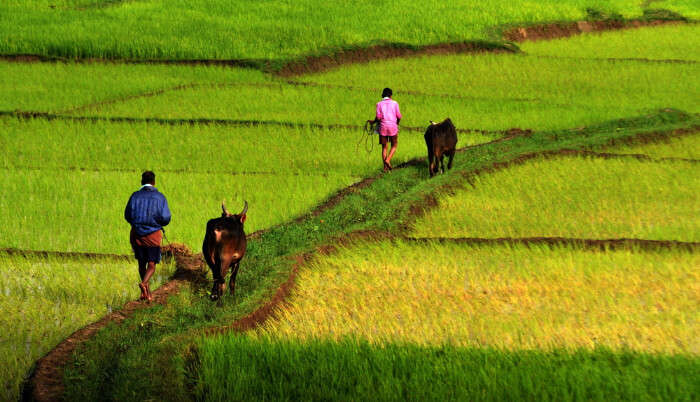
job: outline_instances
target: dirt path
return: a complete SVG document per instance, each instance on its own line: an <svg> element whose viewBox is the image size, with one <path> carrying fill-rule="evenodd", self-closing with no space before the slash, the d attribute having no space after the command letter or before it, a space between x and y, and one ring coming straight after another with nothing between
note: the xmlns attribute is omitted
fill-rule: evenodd
<svg viewBox="0 0 700 402"><path fill-rule="evenodd" d="M206 271L201 270L203 262L200 256L193 255L186 246L174 244L163 247L164 257L173 256L176 261L176 271L171 280L165 283L153 292L154 301L150 303L135 301L127 302L120 310L112 312L99 320L76 331L65 339L43 357L37 361L23 387L21 399L25 401L59 401L64 390L63 379L63 371L65 366L70 360L75 349L88 340L109 323L119 323L132 315L138 310L158 304L166 304L169 296L178 292L184 283L189 282L203 280ZM70 255L77 254L83 256L87 254L73 253L61 253Z"/></svg>

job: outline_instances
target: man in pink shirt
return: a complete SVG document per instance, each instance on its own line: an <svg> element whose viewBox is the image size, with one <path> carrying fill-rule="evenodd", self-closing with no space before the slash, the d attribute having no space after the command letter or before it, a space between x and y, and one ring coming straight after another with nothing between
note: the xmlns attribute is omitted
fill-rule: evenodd
<svg viewBox="0 0 700 402"><path fill-rule="evenodd" d="M392 170L391 160L396 151L397 143L398 125L402 117L399 108L399 104L395 101L391 99L392 91L390 88L384 88L382 95L383 100L376 104L376 117L373 122L379 123L378 134L379 132L379 142L382 146L382 158L384 165L384 171ZM391 148L387 155L387 141L391 141Z"/></svg>

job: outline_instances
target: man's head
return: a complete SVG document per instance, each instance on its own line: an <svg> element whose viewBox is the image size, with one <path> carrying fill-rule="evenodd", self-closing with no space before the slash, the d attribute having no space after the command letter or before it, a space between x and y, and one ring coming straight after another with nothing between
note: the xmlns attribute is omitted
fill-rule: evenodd
<svg viewBox="0 0 700 402"><path fill-rule="evenodd" d="M148 184L155 185L155 173L151 171L146 171L142 173L141 185L142 184L143 185Z"/></svg>
<svg viewBox="0 0 700 402"><path fill-rule="evenodd" d="M392 90L389 88L384 88L382 92L382 98L390 97L389 98L393 95L393 94Z"/></svg>

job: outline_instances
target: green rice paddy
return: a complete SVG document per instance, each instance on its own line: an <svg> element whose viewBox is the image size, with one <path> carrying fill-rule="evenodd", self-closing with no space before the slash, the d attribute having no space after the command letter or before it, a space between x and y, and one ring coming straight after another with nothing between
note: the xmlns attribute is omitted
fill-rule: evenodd
<svg viewBox="0 0 700 402"><path fill-rule="evenodd" d="M531 161L499 171L478 176L455 195L441 199L438 207L414 224L413 235L420 237L566 237L603 239L610 238L635 238L661 240L700 241L700 208L696 195L700 190L700 166L689 162L672 162L656 163L634 160L615 160L572 158L557 158Z"/></svg>
<svg viewBox="0 0 700 402"><path fill-rule="evenodd" d="M636 135L698 128L700 88L695 25L668 26L524 44L521 53L426 56L370 62L288 79L265 73L297 58L387 42L415 45L472 40L499 41L505 27L532 23L605 17L636 18L649 8L665 8L695 19L700 13L693 1L652 2L577 0L518 3L368 3L175 1L11 0L0 5L0 54L28 53L72 58L143 59L243 59L250 68L104 63L28 63L0 61L0 228L0 247L62 251L128 253L128 227L121 213L143 170L152 169L174 215L166 240L200 248L206 220L218 216L222 199L232 211L250 202L246 232L268 229L249 242L234 297L227 296L216 309L208 299L208 285L191 284L163 304L140 310L121 324L106 326L73 355L64 374L66 400L397 399L485 399L692 400L698 393L698 257L693 248L603 250L596 252L569 247L441 245L424 241L390 240L331 248L353 231L388 232L386 237L504 237L551 236L699 241L698 169L694 161L573 158L538 159L472 178L473 171L529 153L569 148L646 154L653 158L697 159L696 135L645 145L608 146ZM0 344L2 399L15 399L22 379L33 362L72 331L136 296L136 268L133 260L0 256L0 331L13 334ZM451 117L459 128L499 131L515 127L534 130L530 134L466 149L457 155L452 172L429 179L426 165L412 160L426 155L421 132L403 130L394 164L410 164L383 175L376 143L369 154L360 130L332 125L359 126L372 115L382 87L391 86L404 114L403 127L425 127L428 121ZM256 333L211 336L211 329L229 325L267 302L303 255L316 254L301 269L289 305ZM340 190L367 177L373 178L315 216L307 212ZM487 143L502 134L460 133L459 147ZM51 112L49 117L19 118L12 111ZM438 206L416 219L428 199L438 199ZM174 268L168 265L157 270L159 285Z"/></svg>
<svg viewBox="0 0 700 402"><path fill-rule="evenodd" d="M12 256L0 251L0 324L3 334L0 344L0 379L0 399L12 400L17 398L21 382L35 360L41 357L74 331L99 319L106 314L118 309L127 301L136 299L140 293L137 287L139 277L136 263L129 259L99 258L95 259L52 256L47 257L33 256ZM163 284L173 272L174 266L163 259L163 264L159 264L151 282L152 290Z"/></svg>
<svg viewBox="0 0 700 402"><path fill-rule="evenodd" d="M609 1L589 0L543 1L520 3L496 0L480 3L462 1L448 3L433 1L417 4L404 0L383 4L367 1L348 3L332 3L310 0L289 3L281 0L258 3L240 1L206 0L194 4L185 0L169 1L43 1L11 0L0 5L0 52L6 54L37 54L80 58L85 57L147 59L240 59L287 60L301 55L329 53L329 49L360 46L381 41L406 43L414 45L481 39L497 39L502 26L587 18L589 8L608 15L618 14L629 18L642 16L642 8L637 0L619 0ZM690 0L680 0L666 4L650 3L648 7L669 9L690 18L700 17L697 6Z"/></svg>

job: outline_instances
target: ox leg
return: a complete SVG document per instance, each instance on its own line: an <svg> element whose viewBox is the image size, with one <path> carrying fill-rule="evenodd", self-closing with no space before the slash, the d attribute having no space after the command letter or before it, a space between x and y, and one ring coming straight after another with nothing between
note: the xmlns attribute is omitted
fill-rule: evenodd
<svg viewBox="0 0 700 402"><path fill-rule="evenodd" d="M453 149L448 152L448 157L449 157L447 166L448 170L452 168L453 160L455 154L455 150Z"/></svg>
<svg viewBox="0 0 700 402"><path fill-rule="evenodd" d="M229 281L230 295L234 295L235 291L235 287L236 277L239 269L239 265L240 261L235 261L237 262L233 263L231 275Z"/></svg>
<svg viewBox="0 0 700 402"><path fill-rule="evenodd" d="M213 285L210 297L212 301L217 300L221 297L222 293L222 286L225 282L223 277L221 275L221 260L219 255L216 252L213 259L214 265L215 266L211 267L213 278Z"/></svg>
<svg viewBox="0 0 700 402"><path fill-rule="evenodd" d="M445 172L444 165L444 154L442 153L441 152L436 163L437 166L440 173L444 173Z"/></svg>

